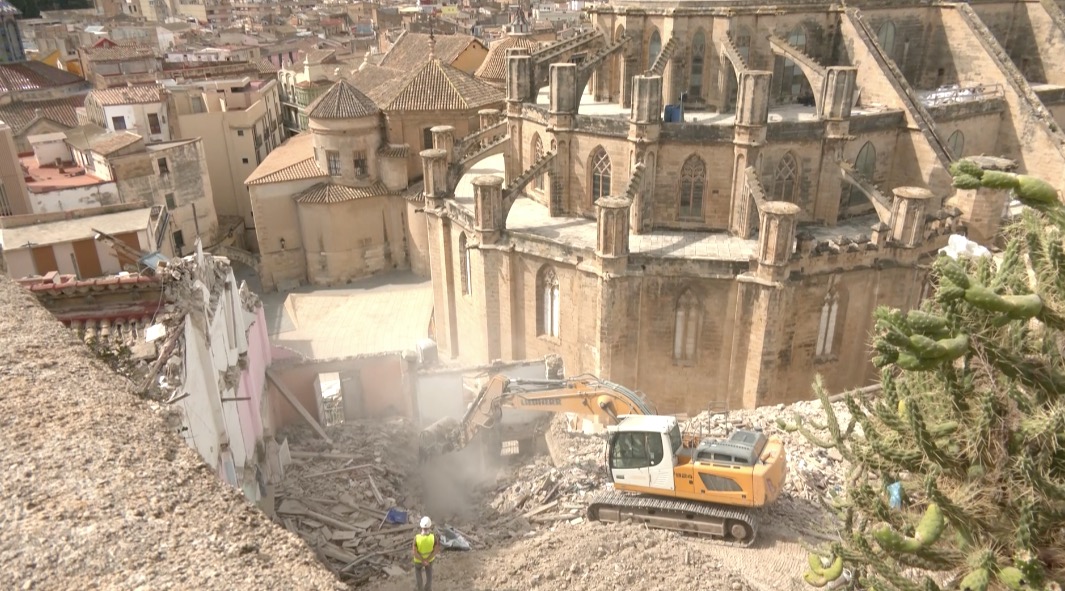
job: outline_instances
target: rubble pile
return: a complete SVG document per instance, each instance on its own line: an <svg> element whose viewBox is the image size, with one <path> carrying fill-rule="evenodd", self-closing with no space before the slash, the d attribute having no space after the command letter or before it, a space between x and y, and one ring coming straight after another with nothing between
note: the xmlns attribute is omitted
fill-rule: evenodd
<svg viewBox="0 0 1065 591"><path fill-rule="evenodd" d="M518 515L528 523L548 525L563 521L578 524L583 522L583 512L587 505L584 501L585 495L597 489L603 484L605 475L601 472L590 472L575 466L559 468L552 465L548 459L540 457L530 464L513 471L512 475L502 482L508 485L499 490L489 505L498 512L504 514Z"/></svg>
<svg viewBox="0 0 1065 591"><path fill-rule="evenodd" d="M276 489L275 508L276 518L286 528L300 536L317 552L324 563L344 580L356 584L382 574L398 576L406 573L396 562L406 565L410 541L418 515L411 514L416 501L414 492L408 485L408 472L417 468L416 431L407 420L353 422L329 428L328 433L335 443L331 446L308 428L298 427L287 432L292 462L286 466L283 480Z"/></svg>
<svg viewBox="0 0 1065 591"><path fill-rule="evenodd" d="M840 494L845 481L849 465L836 450L817 447L798 431L789 432L781 429L777 423L778 418L789 425L795 425L800 419L807 428L820 436L828 437L818 427L824 425L824 411L819 401L803 401L786 406L781 404L749 410L737 410L726 413L702 413L682 423L682 429L686 433L713 438L725 438L732 430L742 428L750 429L761 428L770 437L778 437L783 441L787 455L788 475L784 490L784 494L810 501L815 501ZM846 425L851 416L844 403L833 403L833 409L841 425Z"/></svg>
<svg viewBox="0 0 1065 591"><path fill-rule="evenodd" d="M574 527L565 525L528 536L508 546L475 553L445 553L434 570L434 586L445 589L512 591L571 589L575 591L627 591L633 589L661 590L698 588L704 591L749 591L754 588L722 557L709 554L703 541L682 537L668 532L623 524L585 524ZM392 580L369 586L370 591L405 591L410 588L410 581Z"/></svg>

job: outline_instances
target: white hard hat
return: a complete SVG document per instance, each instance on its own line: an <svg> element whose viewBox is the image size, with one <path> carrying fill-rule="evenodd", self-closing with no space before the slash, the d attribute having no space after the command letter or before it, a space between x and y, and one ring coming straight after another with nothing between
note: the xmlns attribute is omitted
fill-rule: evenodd
<svg viewBox="0 0 1065 591"><path fill-rule="evenodd" d="M420 521L420 527L423 529L428 529L432 527L432 519L428 516L423 516Z"/></svg>

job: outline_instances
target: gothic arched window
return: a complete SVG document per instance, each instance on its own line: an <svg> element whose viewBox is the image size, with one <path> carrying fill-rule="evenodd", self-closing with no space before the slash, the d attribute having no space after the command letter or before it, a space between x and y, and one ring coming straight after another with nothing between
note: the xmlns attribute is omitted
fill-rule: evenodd
<svg viewBox="0 0 1065 591"><path fill-rule="evenodd" d="M706 180L706 166L702 159L692 154L684 163L681 170L679 205L679 217L689 219L703 219L703 202Z"/></svg>
<svg viewBox="0 0 1065 591"><path fill-rule="evenodd" d="M705 51L705 33L700 29L693 38L691 49L691 57L690 61L691 65L689 88L689 93L693 98L702 96L702 93Z"/></svg>
<svg viewBox="0 0 1065 591"><path fill-rule="evenodd" d="M459 239L460 277L463 294L467 295L472 293L472 278L470 254L465 233L462 233Z"/></svg>
<svg viewBox="0 0 1065 591"><path fill-rule="evenodd" d="M834 351L838 309L839 309L839 295L834 291L830 291L825 297L821 310L815 351L816 357L823 357L832 355Z"/></svg>
<svg viewBox="0 0 1065 591"><path fill-rule="evenodd" d="M702 310L698 299L689 288L683 292L677 301L675 312L675 327L673 360L680 362L695 362L699 330L702 317Z"/></svg>
<svg viewBox="0 0 1065 591"><path fill-rule="evenodd" d="M647 68L650 69L661 52L662 46L661 36L657 29L655 29L650 36L648 44L648 57Z"/></svg>
<svg viewBox="0 0 1065 591"><path fill-rule="evenodd" d="M964 150L965 138L961 130L956 130L949 137L947 143L947 148L950 154L949 155L954 159L961 159Z"/></svg>
<svg viewBox="0 0 1065 591"><path fill-rule="evenodd" d="M892 22L888 21L879 28L877 36L879 44L880 44L885 54L893 59L895 43L896 29L895 25Z"/></svg>
<svg viewBox="0 0 1065 591"><path fill-rule="evenodd" d="M538 334L546 336L558 337L560 332L560 287L558 278L553 268L545 265L538 274L537 286L538 296Z"/></svg>
<svg viewBox="0 0 1065 591"><path fill-rule="evenodd" d="M797 161L791 152L787 152L781 159L774 174L771 195L771 200L796 202L799 171Z"/></svg>
<svg viewBox="0 0 1065 591"><path fill-rule="evenodd" d="M591 177L590 181L592 203L599 199L610 195L611 187L611 163L609 157L601 146L593 151L589 161L589 168L591 172Z"/></svg>
<svg viewBox="0 0 1065 591"><path fill-rule="evenodd" d="M532 151L534 162L543 158L544 154L543 145L539 134L535 134L532 143ZM534 178L534 189L543 191L544 187L544 175L542 174Z"/></svg>
<svg viewBox="0 0 1065 591"><path fill-rule="evenodd" d="M854 167L857 175L867 182L872 183L876 172L876 152L875 148L871 142L866 142L859 152L855 160ZM854 185L850 185L846 194L846 199L844 202L844 209L860 205L866 202L866 198L862 191Z"/></svg>

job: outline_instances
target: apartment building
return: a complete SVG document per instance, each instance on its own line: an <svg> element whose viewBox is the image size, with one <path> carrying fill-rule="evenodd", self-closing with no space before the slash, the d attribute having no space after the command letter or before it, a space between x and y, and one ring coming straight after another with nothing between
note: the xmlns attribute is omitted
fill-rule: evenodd
<svg viewBox="0 0 1065 591"><path fill-rule="evenodd" d="M248 189L243 182L256 168L283 140L279 86L275 80L265 81L246 77L241 79L205 81L169 87L169 110L177 137L187 138L202 137L210 180L217 212L229 228L242 228L241 237L246 245L255 246L255 226Z"/></svg>

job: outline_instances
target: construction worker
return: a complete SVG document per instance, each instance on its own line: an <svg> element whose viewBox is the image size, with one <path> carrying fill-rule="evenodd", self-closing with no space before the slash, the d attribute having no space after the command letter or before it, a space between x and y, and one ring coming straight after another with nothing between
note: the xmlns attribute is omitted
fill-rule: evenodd
<svg viewBox="0 0 1065 591"><path fill-rule="evenodd" d="M440 540L432 531L432 520L427 516L423 516L420 522L420 533L416 534L413 544L413 554L416 582L416 591L432 591L432 565L441 547Z"/></svg>

